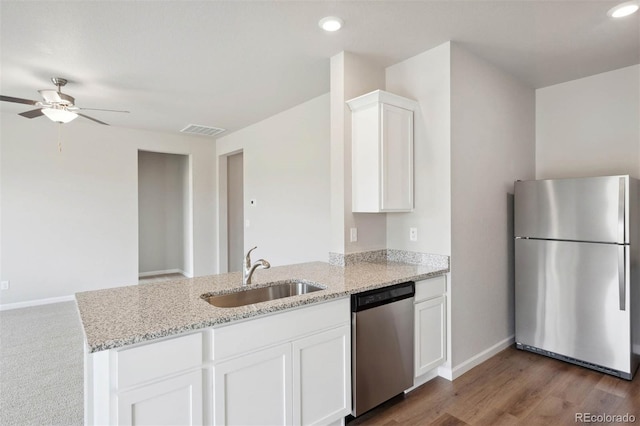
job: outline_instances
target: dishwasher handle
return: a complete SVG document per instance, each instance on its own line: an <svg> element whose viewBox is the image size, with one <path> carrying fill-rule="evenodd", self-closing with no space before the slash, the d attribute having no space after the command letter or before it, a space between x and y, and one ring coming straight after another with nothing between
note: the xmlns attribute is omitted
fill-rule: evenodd
<svg viewBox="0 0 640 426"><path fill-rule="evenodd" d="M410 281L395 285L372 290L352 295L351 300L351 312L357 312L374 308L383 305L395 302L401 300L414 297L415 293L415 283Z"/></svg>

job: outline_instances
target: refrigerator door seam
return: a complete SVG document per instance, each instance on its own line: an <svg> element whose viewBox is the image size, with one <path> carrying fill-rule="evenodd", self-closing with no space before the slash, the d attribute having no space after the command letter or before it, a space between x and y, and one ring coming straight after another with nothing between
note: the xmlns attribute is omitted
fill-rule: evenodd
<svg viewBox="0 0 640 426"><path fill-rule="evenodd" d="M600 244L613 245L624 246L629 246L629 243L625 243L600 241L578 240L563 239L547 238L541 238L525 237L517 236L513 239L520 240L526 240L549 241L556 241L573 242L577 243Z"/></svg>

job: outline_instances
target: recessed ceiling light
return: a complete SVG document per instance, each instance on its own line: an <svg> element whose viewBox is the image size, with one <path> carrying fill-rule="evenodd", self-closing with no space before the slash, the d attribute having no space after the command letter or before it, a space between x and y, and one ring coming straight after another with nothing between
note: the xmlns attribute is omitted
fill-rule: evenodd
<svg viewBox="0 0 640 426"><path fill-rule="evenodd" d="M620 18L631 15L636 12L639 8L638 1L629 1L618 5L610 9L607 14L611 17L616 18Z"/></svg>
<svg viewBox="0 0 640 426"><path fill-rule="evenodd" d="M319 25L322 29L326 31L331 32L337 31L343 27L344 21L337 17L330 16L323 18L319 21Z"/></svg>

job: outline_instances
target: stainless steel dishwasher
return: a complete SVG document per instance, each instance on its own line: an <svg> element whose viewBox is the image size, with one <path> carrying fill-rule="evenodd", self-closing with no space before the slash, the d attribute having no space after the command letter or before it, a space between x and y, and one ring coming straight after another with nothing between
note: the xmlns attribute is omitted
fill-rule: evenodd
<svg viewBox="0 0 640 426"><path fill-rule="evenodd" d="M352 322L352 415L356 417L406 390L413 386L414 368L414 305L415 285L413 281L352 295L351 300Z"/></svg>

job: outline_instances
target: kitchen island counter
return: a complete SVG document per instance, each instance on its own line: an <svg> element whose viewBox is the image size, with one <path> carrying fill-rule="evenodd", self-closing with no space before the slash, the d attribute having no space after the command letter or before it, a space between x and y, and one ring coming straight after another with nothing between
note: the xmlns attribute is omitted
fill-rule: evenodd
<svg viewBox="0 0 640 426"><path fill-rule="evenodd" d="M245 288L261 287L278 280L301 279L319 284L325 290L234 308L222 308L213 306L200 297L204 294L223 294L241 290L242 276L240 272L190 278L77 293L76 300L83 326L87 348L90 353L116 348L214 326L342 297L407 281L421 280L449 272L448 257L442 256L446 260L427 265L419 265L396 262L362 262L345 266L335 266L322 262L315 262L275 267L266 270L260 269L253 275L253 283Z"/></svg>

